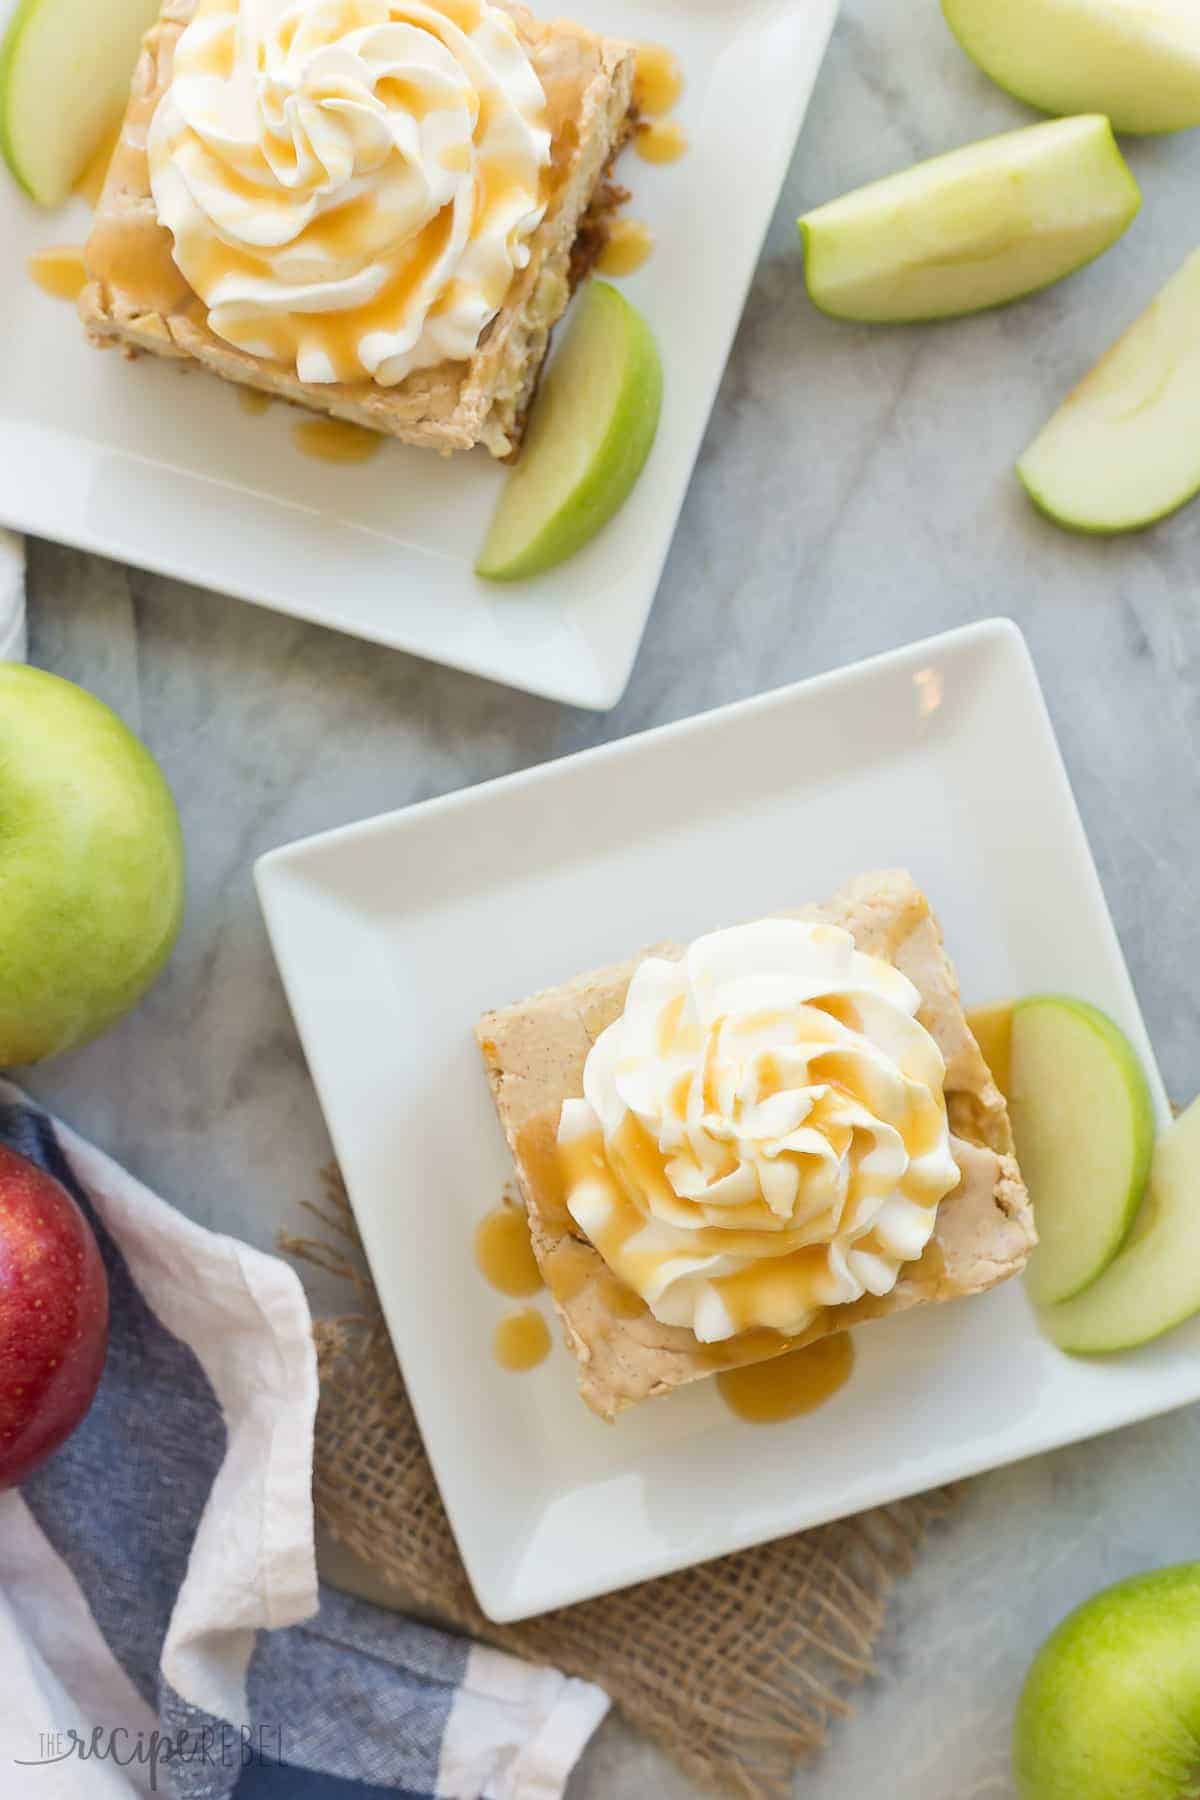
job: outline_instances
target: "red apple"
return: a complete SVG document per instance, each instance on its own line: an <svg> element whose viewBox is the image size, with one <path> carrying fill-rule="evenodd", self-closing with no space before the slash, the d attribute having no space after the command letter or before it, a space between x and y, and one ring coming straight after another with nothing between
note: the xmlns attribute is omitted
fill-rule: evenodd
<svg viewBox="0 0 1200 1800"><path fill-rule="evenodd" d="M83 1214L63 1186L25 1158L0 1145L0 1490L20 1483L64 1442L87 1413L102 1376L108 1337L108 1284L96 1240Z"/></svg>

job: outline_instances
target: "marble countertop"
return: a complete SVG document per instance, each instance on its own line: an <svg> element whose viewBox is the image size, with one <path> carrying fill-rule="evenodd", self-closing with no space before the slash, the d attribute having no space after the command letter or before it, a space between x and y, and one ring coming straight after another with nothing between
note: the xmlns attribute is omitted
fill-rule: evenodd
<svg viewBox="0 0 1200 1800"><path fill-rule="evenodd" d="M1008 613L1022 625L1034 654L1169 1090L1183 1100L1200 1088L1200 1042L1188 993L1200 955L1200 754L1199 505L1143 537L1111 542L1070 539L1033 515L1010 466L1052 407L1194 247L1200 135L1129 146L1147 204L1121 247L1050 293L995 314L930 329L855 329L817 317L805 297L793 224L796 213L882 172L1029 117L976 74L952 42L933 1L848 0L777 212L628 695L608 717L588 716L140 572L46 545L30 546L31 656L115 704L161 760L178 798L191 854L187 922L172 968L140 1010L101 1042L33 1073L31 1090L196 1219L267 1246L315 1186L329 1147L251 889L253 858L279 843L667 721L986 615ZM1195 1476L1200 1420L1189 1412L973 1482L896 1596L875 1680L821 1758L797 1776L797 1793L814 1799L959 1800L1008 1794L1006 1739L1013 1698L1033 1646L1068 1606L1119 1574L1196 1553ZM573 1800L675 1800L693 1790L656 1752L609 1722L573 1782ZM315 1277L314 1305L337 1307L337 1289Z"/></svg>

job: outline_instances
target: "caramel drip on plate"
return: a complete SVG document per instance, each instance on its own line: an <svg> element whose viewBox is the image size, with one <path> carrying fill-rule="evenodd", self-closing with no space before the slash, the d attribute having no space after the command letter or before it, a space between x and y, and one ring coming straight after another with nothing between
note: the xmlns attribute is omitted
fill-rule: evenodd
<svg viewBox="0 0 1200 1800"><path fill-rule="evenodd" d="M349 422L331 418L306 421L294 426L291 435L296 446L302 453L317 459L335 463L354 464L365 462L377 453L383 441L380 435Z"/></svg>
<svg viewBox="0 0 1200 1800"><path fill-rule="evenodd" d="M648 225L639 220L618 218L609 226L607 241L599 255L595 265L598 272L608 277L619 277L632 274L646 262L654 247L654 236Z"/></svg>
<svg viewBox="0 0 1200 1800"><path fill-rule="evenodd" d="M533 1309L523 1309L505 1316L496 1327L493 1339L493 1349L496 1360L502 1368L514 1372L523 1372L535 1367L543 1361L550 1351L551 1341L549 1330L541 1313Z"/></svg>
<svg viewBox="0 0 1200 1800"><path fill-rule="evenodd" d="M634 148L644 161L659 164L674 162L683 156L688 147L688 137L683 127L677 120L667 119L642 126L634 135Z"/></svg>
<svg viewBox="0 0 1200 1800"><path fill-rule="evenodd" d="M51 296L69 301L77 299L87 281L82 246L55 246L34 252L27 260L28 273L35 283Z"/></svg>
<svg viewBox="0 0 1200 1800"><path fill-rule="evenodd" d="M523 1207L504 1203L483 1217L477 1226L474 1240L476 1261L481 1273L493 1288L509 1297L527 1297L539 1291L543 1282L532 1248L527 1217Z"/></svg>
<svg viewBox="0 0 1200 1800"><path fill-rule="evenodd" d="M268 410L271 404L271 398L268 394L253 388L244 387L239 390L238 401L242 410L250 416L260 416Z"/></svg>
<svg viewBox="0 0 1200 1800"><path fill-rule="evenodd" d="M669 112L677 103L683 91L683 77L678 58L665 46L654 43L644 43L638 47L636 54L634 89L634 100L637 111L642 114L656 116Z"/></svg>
<svg viewBox="0 0 1200 1800"><path fill-rule="evenodd" d="M818 1409L849 1380L854 1364L854 1346L848 1333L837 1333L770 1360L717 1373L716 1382L726 1404L741 1420L756 1424L777 1423Z"/></svg>
<svg viewBox="0 0 1200 1800"><path fill-rule="evenodd" d="M966 1015L967 1023L990 1069L997 1086L1006 1099L1010 1093L1011 1077L1011 1053L1013 1010L1011 1002L968 1010Z"/></svg>

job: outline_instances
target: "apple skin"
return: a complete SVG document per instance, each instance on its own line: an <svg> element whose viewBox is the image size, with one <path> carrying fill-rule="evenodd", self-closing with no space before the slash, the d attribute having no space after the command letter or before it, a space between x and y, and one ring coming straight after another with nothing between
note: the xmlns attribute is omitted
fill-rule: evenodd
<svg viewBox="0 0 1200 1800"><path fill-rule="evenodd" d="M612 284L592 279L577 300L561 352L551 365L534 405L521 457L510 475L475 567L476 574L492 581L512 581L540 575L577 553L624 504L640 475L654 443L662 406L663 374L658 348L649 323Z"/></svg>
<svg viewBox="0 0 1200 1800"><path fill-rule="evenodd" d="M19 0L0 42L0 155L24 191L43 207L62 205L109 131L115 127L125 107L141 38L157 17L159 0L108 0L100 7L92 0Z"/></svg>
<svg viewBox="0 0 1200 1800"><path fill-rule="evenodd" d="M1039 1313L1040 1326L1059 1348L1075 1354L1104 1354L1136 1347L1164 1334L1200 1312L1200 1215L1195 1200L1200 1187L1200 1100L1195 1101L1167 1127L1155 1143L1146 1197L1125 1246L1094 1283L1074 1297Z"/></svg>
<svg viewBox="0 0 1200 1800"><path fill-rule="evenodd" d="M1026 126L934 157L828 202L799 218L807 292L814 305L827 316L862 323L904 324L959 317L1009 303L1050 286L1100 257L1127 231L1142 204L1140 190L1119 149L1109 121L1101 115L1082 115Z"/></svg>
<svg viewBox="0 0 1200 1800"><path fill-rule="evenodd" d="M1099 1593L1067 1617L1044 1644L1033 1662L1018 1704L1013 1736L1013 1768L1019 1800L1183 1800L1194 1793L1200 1758L1200 1563L1187 1563L1134 1577Z"/></svg>
<svg viewBox="0 0 1200 1800"><path fill-rule="evenodd" d="M1040 1239L1025 1273L1028 1289L1039 1308L1063 1302L1089 1287L1111 1265L1127 1238L1144 1195L1154 1147L1156 1120L1150 1091L1139 1058L1121 1029L1099 1009L1069 995L1046 994L1026 997L1014 1006L1009 1103L1018 1159L1031 1194Z"/></svg>
<svg viewBox="0 0 1200 1800"><path fill-rule="evenodd" d="M1200 29L1195 18L1157 16L1152 6L1118 6L1110 0L940 0L947 25L968 57L1007 93L1039 110L1065 116L1083 112L1101 112L1110 118L1116 131L1129 134L1171 133L1200 125Z"/></svg>
<svg viewBox="0 0 1200 1800"><path fill-rule="evenodd" d="M0 1145L0 1490L19 1484L59 1448L88 1412L103 1373L108 1337L108 1283L96 1240L80 1209L61 1184L9 1148Z"/></svg>
<svg viewBox="0 0 1200 1800"><path fill-rule="evenodd" d="M1192 427L1200 397L1200 376L1196 373L1200 300L1200 252L1193 252L1154 300L1067 397L1017 463L1016 472L1030 499L1043 515L1061 527L1083 535L1113 536L1145 530L1189 503L1200 493L1200 451Z"/></svg>
<svg viewBox="0 0 1200 1800"><path fill-rule="evenodd" d="M0 1025L0 1066L35 1062L93 1037L134 1005L165 964L180 928L184 891L184 860L178 817L168 785L151 755L106 705L66 680L22 664L0 663Z"/></svg>

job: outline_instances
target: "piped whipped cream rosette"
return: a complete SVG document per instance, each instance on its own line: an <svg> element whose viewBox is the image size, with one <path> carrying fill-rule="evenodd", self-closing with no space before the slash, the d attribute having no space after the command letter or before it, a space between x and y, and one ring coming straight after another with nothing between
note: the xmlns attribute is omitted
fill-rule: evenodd
<svg viewBox="0 0 1200 1800"><path fill-rule="evenodd" d="M649 957L636 969L622 1016L598 1037L584 1066L584 1098L564 1101L557 1134L569 1212L617 1278L641 1297L661 1323L689 1328L706 1344L764 1327L794 1337L824 1310L892 1291L904 1264L920 1258L935 1228L938 1205L961 1179L950 1145L942 1053L916 1017L920 999L914 985L890 964L857 951L850 933L826 924L769 919L696 939L680 962Z"/></svg>
<svg viewBox="0 0 1200 1800"><path fill-rule="evenodd" d="M159 220L172 233L174 261L207 308L209 329L238 349L290 364L307 383L364 380L392 386L416 369L470 356L529 256L529 238L543 217L551 147L542 86L507 12L481 0L203 0L175 46L173 78L152 119L147 142L151 187Z"/></svg>

